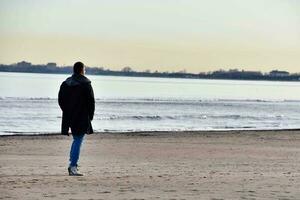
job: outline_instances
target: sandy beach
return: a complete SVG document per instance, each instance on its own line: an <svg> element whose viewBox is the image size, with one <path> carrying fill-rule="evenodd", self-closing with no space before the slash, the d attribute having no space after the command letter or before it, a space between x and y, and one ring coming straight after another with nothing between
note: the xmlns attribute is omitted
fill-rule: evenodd
<svg viewBox="0 0 300 200"><path fill-rule="evenodd" d="M56 135L32 136L10 136L0 137L0 199L126 199L130 200L137 199L251 199L300 199L300 131L230 131L228 132L173 132L159 133L95 134L87 136L82 148L80 163L80 171L86 176L80 177L71 177L67 175L68 156L71 137Z"/></svg>

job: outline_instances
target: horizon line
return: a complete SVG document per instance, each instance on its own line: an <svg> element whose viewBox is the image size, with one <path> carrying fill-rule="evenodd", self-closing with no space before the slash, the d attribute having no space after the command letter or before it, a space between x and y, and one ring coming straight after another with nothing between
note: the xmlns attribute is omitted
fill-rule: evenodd
<svg viewBox="0 0 300 200"><path fill-rule="evenodd" d="M92 68L96 68L100 69L103 68L104 70L117 71L121 71L125 68L127 67L131 68L133 72L147 72L149 70L148 74L149 73L153 73L157 72L162 73L181 73L192 74L207 73L221 71L226 71L237 70L241 72L253 72L268 73L274 71L283 71L287 72L291 74L299 74L300 72L291 72L286 70L282 70L279 68L275 68L269 71L265 71L249 70L244 70L243 68L239 68L235 67L227 69L220 68L216 70L206 71L199 71L198 73L188 72L185 68L181 70L177 71L161 71L148 69L140 71L135 71L134 68L134 67L127 65L121 66L120 69L116 70L113 70L104 66L95 66L85 65L84 63L85 67ZM38 65L42 65L55 64L57 68L58 67L73 67L73 64L69 65L63 64L64 65L56 64L58 63L52 61L48 61L48 62L43 64L41 63L33 63L29 61L28 61L23 60L18 62L8 64L6 63L0 63L0 65L15 65L23 62L33 65L31 66Z"/></svg>

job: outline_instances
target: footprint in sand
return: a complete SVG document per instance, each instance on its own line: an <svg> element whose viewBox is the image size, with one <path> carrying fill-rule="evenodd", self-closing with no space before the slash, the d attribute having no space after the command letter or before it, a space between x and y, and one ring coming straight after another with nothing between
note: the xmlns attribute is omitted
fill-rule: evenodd
<svg viewBox="0 0 300 200"><path fill-rule="evenodd" d="M164 192L176 192L178 190L164 190Z"/></svg>
<svg viewBox="0 0 300 200"><path fill-rule="evenodd" d="M110 191L101 191L96 193L101 194L112 193Z"/></svg>

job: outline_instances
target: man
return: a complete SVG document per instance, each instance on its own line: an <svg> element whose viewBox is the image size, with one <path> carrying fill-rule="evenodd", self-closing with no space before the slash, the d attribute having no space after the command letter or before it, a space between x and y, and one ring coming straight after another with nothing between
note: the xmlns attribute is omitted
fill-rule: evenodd
<svg viewBox="0 0 300 200"><path fill-rule="evenodd" d="M95 105L94 95L90 80L84 76L85 72L85 65L81 62L75 62L73 69L73 75L65 80L61 85L58 96L58 102L61 109L63 113L62 116L62 120L61 133L64 135L69 135L69 128L71 128L71 132L73 137L73 140L70 151L70 155L68 171L70 176L83 176L78 171L77 167L77 163L79 159L81 145L84 138L85 134L89 134L93 133L93 130L91 122L93 120Z"/></svg>

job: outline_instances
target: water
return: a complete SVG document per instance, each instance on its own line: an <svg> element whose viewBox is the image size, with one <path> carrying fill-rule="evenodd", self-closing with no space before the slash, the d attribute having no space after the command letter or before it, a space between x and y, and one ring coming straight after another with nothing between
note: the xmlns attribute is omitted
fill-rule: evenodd
<svg viewBox="0 0 300 200"><path fill-rule="evenodd" d="M96 109L93 124L94 128L97 132L108 131L153 131L186 130L231 130L236 129L240 130L249 129L300 129L300 82L241 81L181 79L129 77L95 76L88 75L92 82L96 100ZM0 135L15 134L31 134L56 133L60 132L61 112L57 103L57 96L60 84L70 75L19 73L6 73L0 72Z"/></svg>

